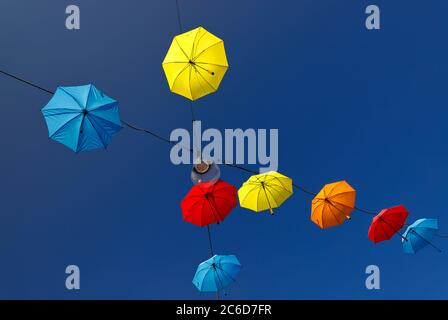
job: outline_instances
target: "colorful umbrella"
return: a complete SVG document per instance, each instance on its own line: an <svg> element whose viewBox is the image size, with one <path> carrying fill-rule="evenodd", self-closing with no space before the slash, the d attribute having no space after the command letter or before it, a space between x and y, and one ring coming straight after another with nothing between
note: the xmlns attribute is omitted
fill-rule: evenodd
<svg viewBox="0 0 448 320"><path fill-rule="evenodd" d="M341 181L333 183L325 185L323 189L316 195L312 202L311 216L311 220L321 228L328 228L342 224L346 219L350 219L349 215L352 211L355 205L356 191L345 181Z"/></svg>
<svg viewBox="0 0 448 320"><path fill-rule="evenodd" d="M407 210L403 205L399 205L391 208L384 209L377 215L372 219L372 222L368 232L369 239L375 243L378 243L382 241L388 240L403 227L407 218L409 214Z"/></svg>
<svg viewBox="0 0 448 320"><path fill-rule="evenodd" d="M228 68L228 64L223 41L203 28L200 27L195 29L174 37L172 43L162 64L171 91L194 101L217 90Z"/></svg>
<svg viewBox="0 0 448 320"><path fill-rule="evenodd" d="M200 292L219 292L235 281L235 279L239 273L241 268L241 265L235 255L214 255L213 257L201 263L198 267L192 282Z"/></svg>
<svg viewBox="0 0 448 320"><path fill-rule="evenodd" d="M218 223L224 220L236 205L237 200L236 195L237 192L235 187L219 179L216 183L210 182L201 183L193 186L181 203L181 207L184 220L201 227L214 223Z"/></svg>
<svg viewBox="0 0 448 320"><path fill-rule="evenodd" d="M402 243L403 245L403 249L405 253L416 253L420 250L429 245L441 252L441 250L434 245L431 242L436 234L438 227L438 219L419 219L409 226L403 235Z"/></svg>
<svg viewBox="0 0 448 320"><path fill-rule="evenodd" d="M268 210L273 214L273 209L278 207L293 194L292 179L274 171L269 172L252 176L246 181L238 191L240 206L257 212Z"/></svg>
<svg viewBox="0 0 448 320"><path fill-rule="evenodd" d="M95 86L90 84L88 85L69 87L58 87L53 97L42 110L43 115L46 121L50 138L63 144L75 152L102 148L106 148L110 142L112 137L122 128L119 114L117 101L101 93Z"/></svg>

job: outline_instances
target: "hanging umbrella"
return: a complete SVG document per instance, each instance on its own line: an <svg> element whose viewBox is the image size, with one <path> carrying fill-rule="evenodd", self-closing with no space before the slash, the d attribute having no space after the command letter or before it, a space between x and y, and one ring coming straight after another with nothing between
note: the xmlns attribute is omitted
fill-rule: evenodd
<svg viewBox="0 0 448 320"><path fill-rule="evenodd" d="M232 185L220 180L216 182L207 182L198 184L192 187L186 197L180 202L184 220L201 227L216 223L223 221L236 205L236 188Z"/></svg>
<svg viewBox="0 0 448 320"><path fill-rule="evenodd" d="M228 64L223 41L206 30L202 26L195 29L174 37L172 43L162 64L171 91L194 101L217 90L228 68Z"/></svg>
<svg viewBox="0 0 448 320"><path fill-rule="evenodd" d="M391 208L384 209L377 215L373 218L369 229L368 234L369 239L375 243L378 243L382 241L388 240L401 229L404 225L407 218L409 214L407 210L403 205L399 205Z"/></svg>
<svg viewBox="0 0 448 320"><path fill-rule="evenodd" d="M273 214L273 209L278 207L293 194L292 179L274 171L251 176L242 186L238 191L240 206L257 212L268 210Z"/></svg>
<svg viewBox="0 0 448 320"><path fill-rule="evenodd" d="M405 253L416 253L420 250L429 245L441 252L441 250L434 245L433 245L432 241L438 230L438 219L419 219L409 226L403 235L402 243L403 245L403 249Z"/></svg>
<svg viewBox="0 0 448 320"><path fill-rule="evenodd" d="M201 263L198 267L192 282L200 292L219 292L235 281L235 279L239 273L241 268L241 265L235 255L214 255L213 257Z"/></svg>
<svg viewBox="0 0 448 320"><path fill-rule="evenodd" d="M324 229L342 224L346 219L350 219L349 216L355 205L356 191L345 181L341 181L333 183L325 185L323 189L318 193L312 201L311 220L320 227Z"/></svg>
<svg viewBox="0 0 448 320"><path fill-rule="evenodd" d="M106 148L110 142L112 137L122 128L119 114L117 101L105 95L101 92L93 85L89 85L66 87L58 87L53 97L42 110L43 115L47 125L50 138L63 144L75 152L97 149L102 148Z"/></svg>

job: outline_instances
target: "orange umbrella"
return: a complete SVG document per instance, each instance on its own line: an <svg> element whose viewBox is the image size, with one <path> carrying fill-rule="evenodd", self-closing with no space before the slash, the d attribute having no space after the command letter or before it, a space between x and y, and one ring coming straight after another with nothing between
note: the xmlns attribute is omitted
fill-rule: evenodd
<svg viewBox="0 0 448 320"><path fill-rule="evenodd" d="M355 201L356 191L345 181L341 181L333 183L325 185L323 189L316 195L312 202L311 220L323 229L342 224L346 219L350 219L349 215L355 207Z"/></svg>

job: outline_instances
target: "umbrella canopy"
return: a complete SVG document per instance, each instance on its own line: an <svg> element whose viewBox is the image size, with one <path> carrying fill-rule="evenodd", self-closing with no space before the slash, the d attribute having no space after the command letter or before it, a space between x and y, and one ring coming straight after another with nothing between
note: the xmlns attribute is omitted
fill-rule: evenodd
<svg viewBox="0 0 448 320"><path fill-rule="evenodd" d="M356 191L345 181L340 181L338 182L332 183L325 185L323 189L318 193L312 201L311 220L321 228L328 228L342 224L346 219L350 219L349 215L352 211L355 205Z"/></svg>
<svg viewBox="0 0 448 320"><path fill-rule="evenodd" d="M192 282L201 292L219 292L235 281L235 279L239 273L241 268L241 265L235 255L214 255L213 257L201 263L198 267Z"/></svg>
<svg viewBox="0 0 448 320"><path fill-rule="evenodd" d="M420 250L429 245L440 252L442 251L438 248L431 242L436 234L438 227L438 219L419 219L409 226L403 235L402 243L403 245L403 249L405 253L416 253Z"/></svg>
<svg viewBox="0 0 448 320"><path fill-rule="evenodd" d="M384 209L377 215L373 218L368 232L368 236L371 241L375 243L378 243L382 241L388 240L401 229L404 225L409 213L403 205L399 205L391 208Z"/></svg>
<svg viewBox="0 0 448 320"><path fill-rule="evenodd" d="M75 152L102 148L106 148L110 142L112 137L122 128L119 114L117 101L105 95L101 92L93 85L89 85L66 87L58 87L53 97L42 110L43 115L47 125L50 138L63 144Z"/></svg>
<svg viewBox="0 0 448 320"><path fill-rule="evenodd" d="M194 101L217 90L228 68L228 64L223 41L201 27L195 29L174 37L172 43L162 64L170 89L173 92Z"/></svg>
<svg viewBox="0 0 448 320"><path fill-rule="evenodd" d="M237 200L236 198L237 192L235 187L219 179L216 183L210 182L201 183L193 186L189 192L181 202L181 207L184 220L201 227L214 223L218 223L224 220L236 205Z"/></svg>
<svg viewBox="0 0 448 320"><path fill-rule="evenodd" d="M293 194L292 179L274 171L251 176L242 186L238 191L240 206L257 212L268 210L273 214L273 209L278 207Z"/></svg>

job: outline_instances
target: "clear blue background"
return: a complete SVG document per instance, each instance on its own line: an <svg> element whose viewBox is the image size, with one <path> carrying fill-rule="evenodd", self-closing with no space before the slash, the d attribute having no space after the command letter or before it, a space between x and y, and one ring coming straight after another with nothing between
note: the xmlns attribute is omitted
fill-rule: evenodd
<svg viewBox="0 0 448 320"><path fill-rule="evenodd" d="M358 191L358 205L373 210L404 203L411 213L409 222L421 217L437 217L443 231L448 231L446 184L448 177L447 116L448 89L447 0L373 1L382 8L382 31L366 31L364 9L372 1L301 0L276 1L227 1L179 0L185 29L203 26L225 40L230 67L219 91L197 102L196 113L208 128L280 128L280 171L316 192L326 183L346 178ZM168 145L125 128L111 143L109 150L76 154L49 139L40 110L50 98L47 94L0 76L1 111L0 142L1 150L0 183L0 298L62 298L189 299L214 298L211 294L200 294L191 283L197 264L209 257L206 230L182 222L179 202L191 186L188 167L171 165ZM178 33L175 1L109 1L3 0L0 4L0 67L51 89L59 85L76 85L92 82L105 93L119 100L123 119L168 136L173 128L190 128L191 122L187 100L169 92L160 64L174 35ZM228 289L228 298L353 298L357 299L400 298L448 298L448 241L437 244L445 250L441 255L429 247L415 256L402 253L399 237L375 246L366 237L371 217L355 212L351 221L331 230L320 230L309 219L311 197L298 191L273 217L237 208L222 225L212 227L215 249L220 254L236 254L244 266L237 282ZM65 30L65 7L73 2L81 7L81 31ZM381 291L368 291L365 287L365 267L373 263L381 267ZM81 269L81 291L65 290L65 266L76 263ZM245 173L223 167L223 179L238 186L248 177Z"/></svg>

